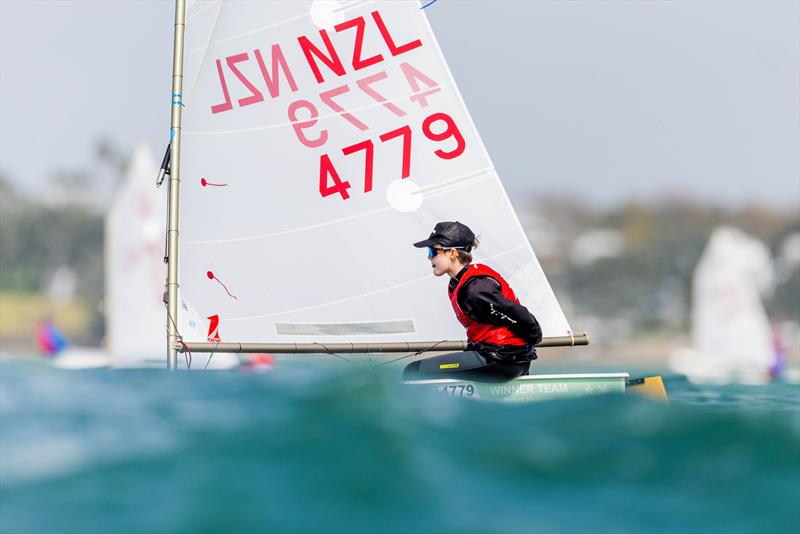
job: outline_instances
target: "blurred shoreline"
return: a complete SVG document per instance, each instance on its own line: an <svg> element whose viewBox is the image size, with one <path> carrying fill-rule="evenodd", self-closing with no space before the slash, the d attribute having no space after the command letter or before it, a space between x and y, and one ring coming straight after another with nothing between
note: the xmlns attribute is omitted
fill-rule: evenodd
<svg viewBox="0 0 800 534"><path fill-rule="evenodd" d="M666 367L670 352L689 343L693 272L713 230L723 224L741 229L766 244L774 269L774 285L761 298L790 362L797 362L800 349L800 211L766 207L725 208L674 197L646 204L633 202L609 208L596 208L561 197L537 198L518 196L512 200L523 227L570 323L578 330L590 333L589 347L542 349L542 360L573 365L619 363ZM106 214L112 197L101 203L84 193L94 187L91 179L67 181L56 203L28 198L16 191L7 179L0 182L0 312L0 352L36 353L35 324L49 317L74 346L103 347L108 321L105 298ZM152 256L161 264L159 249ZM126 167L117 161L121 173Z"/></svg>

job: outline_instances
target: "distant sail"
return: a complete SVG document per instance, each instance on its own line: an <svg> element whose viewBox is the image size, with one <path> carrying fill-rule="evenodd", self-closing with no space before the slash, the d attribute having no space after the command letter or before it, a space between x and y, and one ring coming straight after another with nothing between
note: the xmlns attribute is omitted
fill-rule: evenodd
<svg viewBox="0 0 800 534"><path fill-rule="evenodd" d="M773 285L773 271L769 250L763 243L735 228L721 227L714 231L694 272L691 317L693 347L675 353L670 362L673 369L699 381L727 382L731 381L760 382L767 380L775 361L773 338L769 321L762 303L762 295Z"/></svg>
<svg viewBox="0 0 800 534"><path fill-rule="evenodd" d="M272 342L329 342L424 341L465 338L463 329L453 316L446 294L447 280L433 277L428 259L410 244L427 236L437 221L458 220L467 224L482 238L474 259L489 263L510 282L521 301L539 318L545 336L566 336L571 330L521 226L449 70L419 2L317 1L197 2L190 4L186 20L181 169L180 285L184 299L179 306L179 331L189 341ZM486 80L499 98L503 93L498 81Z"/></svg>
<svg viewBox="0 0 800 534"><path fill-rule="evenodd" d="M107 347L115 365L128 365L144 361L156 361L163 366L166 350L166 329L163 299L166 266L163 261L164 251L166 200L165 191L156 189L154 181L158 168L149 149L143 145L137 148L125 174L124 180L112 203L106 219L105 299Z"/></svg>

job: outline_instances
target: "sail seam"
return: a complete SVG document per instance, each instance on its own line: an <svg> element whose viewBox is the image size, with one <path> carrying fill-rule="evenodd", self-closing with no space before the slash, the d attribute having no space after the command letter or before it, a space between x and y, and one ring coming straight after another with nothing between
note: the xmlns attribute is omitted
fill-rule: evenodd
<svg viewBox="0 0 800 534"><path fill-rule="evenodd" d="M205 7L199 8L197 12L193 13L186 21L187 23L191 21L212 7L213 7L221 2L221 0L217 0L215 1L209 2ZM187 10L192 8L193 6L187 6Z"/></svg>
<svg viewBox="0 0 800 534"><path fill-rule="evenodd" d="M427 194L424 198L429 199L436 198L443 195L448 194L461 189L471 187L478 184L493 178L498 179L496 174L490 174L492 175L479 176L464 180L463 182L452 184L449 186L444 188L440 188Z"/></svg>
<svg viewBox="0 0 800 534"><path fill-rule="evenodd" d="M208 57L208 48L207 46L199 63L198 67L195 71L194 77L191 80L189 85L185 88L184 92L190 95L196 86L198 78L203 69L206 64ZM221 1L219 4L219 8L216 12L213 25L207 41L208 43L212 40L218 29L220 20L224 6ZM188 54L184 54L184 60L187 66L189 65L188 58ZM182 131L182 136L184 135L184 131Z"/></svg>
<svg viewBox="0 0 800 534"><path fill-rule="evenodd" d="M261 239L299 232L329 225L379 213L393 208L389 206L337 219L311 225L274 232L266 234L225 239L213 240L182 241L182 245L197 245L218 244Z"/></svg>
<svg viewBox="0 0 800 534"><path fill-rule="evenodd" d="M291 17L282 21L258 28L236 35L224 38L207 44L201 47L196 48L186 52L186 56L204 51L217 45L220 44L231 41L250 35L262 32L309 16L307 12L303 14Z"/></svg>
<svg viewBox="0 0 800 534"><path fill-rule="evenodd" d="M376 214L382 212L393 209L390 205L385 207L368 211L362 213L340 218L306 226L300 227L264 234L224 239L210 240L185 240L181 241L181 245L204 245L228 243L262 239L304 231L351 220L358 218ZM462 179L469 182L463 186L466 187L497 175L492 167L489 167L475 172L449 179L441 183L446 187L441 190L433 190L430 194L428 198L433 198L442 194L460 188L452 184ZM436 189L438 184L434 184L423 190ZM480 180L475 180L475 178L480 178ZM482 176L485 172L486 176Z"/></svg>
<svg viewBox="0 0 800 534"><path fill-rule="evenodd" d="M494 167L490 166L489 167L485 167L472 172L463 174L454 178L443 180L422 188L418 191L411 192L412 195L419 195L425 193L434 193L438 190L448 188L457 183L488 175L489 175L495 171Z"/></svg>
<svg viewBox="0 0 800 534"><path fill-rule="evenodd" d="M345 12L351 9L358 7L363 4L366 5L372 3L374 3L373 0L356 0L349 3L345 3L340 7L331 11L336 12Z"/></svg>

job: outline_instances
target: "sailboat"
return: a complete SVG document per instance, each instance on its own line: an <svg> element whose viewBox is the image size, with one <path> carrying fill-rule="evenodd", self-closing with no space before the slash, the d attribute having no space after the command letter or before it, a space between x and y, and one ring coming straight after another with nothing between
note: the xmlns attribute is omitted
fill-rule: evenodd
<svg viewBox="0 0 800 534"><path fill-rule="evenodd" d="M675 351L670 357L671 370L684 374L692 381L702 383L763 383L770 380L770 371L775 364L775 356L773 333L761 297L770 290L774 283L774 273L769 249L764 243L734 227L723 226L714 230L694 272L693 278L691 319L692 345Z"/></svg>
<svg viewBox="0 0 800 534"><path fill-rule="evenodd" d="M53 361L57 367L68 369L81 369L105 367L132 367L151 366L163 359L163 343L159 333L163 328L163 280L166 270L163 260L165 221L165 198L151 186L152 175L157 166L149 149L144 143L135 149L123 174L106 213L104 229L104 291L103 308L105 319L105 340L102 347L67 350Z"/></svg>
<svg viewBox="0 0 800 534"><path fill-rule="evenodd" d="M163 262L166 202L164 196L152 187L151 178L157 165L147 145L140 145L134 152L122 182L111 203L105 222L105 277L104 308L106 312L106 345L113 365L119 367L150 366L158 355L163 355L163 342L156 333L163 329L163 281L167 269Z"/></svg>
<svg viewBox="0 0 800 534"><path fill-rule="evenodd" d="M481 236L474 261L489 263L507 279L522 303L535 313L543 329L543 346L587 344L587 334L573 332L530 245L446 63L421 4L414 0L386 2L336 0L241 2L176 0L171 133L161 175L169 175L167 367L175 369L181 352L360 353L381 354L465 350L464 331L449 309L444 282L431 275L428 263L412 245L441 220L463 220ZM623 390L628 377L623 374L606 378ZM594 380L580 374L563 380Z"/></svg>

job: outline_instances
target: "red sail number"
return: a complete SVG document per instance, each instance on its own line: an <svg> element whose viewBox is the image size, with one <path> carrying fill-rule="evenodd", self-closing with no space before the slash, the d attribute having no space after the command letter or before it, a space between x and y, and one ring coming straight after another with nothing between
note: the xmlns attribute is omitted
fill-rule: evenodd
<svg viewBox="0 0 800 534"><path fill-rule="evenodd" d="M435 149L434 154L443 160L450 160L462 155L466 148L466 141L452 117L439 111L425 118L422 125L422 133L430 140L452 146L454 141L455 146L446 150L447 146ZM350 197L347 190L351 187L348 181L342 180L328 154L320 155L319 188L320 195L324 198L338 193L344 201ZM398 137L402 137L402 154L400 178L404 179L410 176L412 136L412 129L407 125L378 136L381 142L386 143ZM367 193L373 190L374 146L372 139L368 139L342 149L342 153L346 156L363 151L365 155L364 174L364 192ZM443 130L440 124L444 124Z"/></svg>
<svg viewBox="0 0 800 534"><path fill-rule="evenodd" d="M341 180L336 170L327 154L323 154L320 159L319 190L322 197L326 197L334 194L339 193L344 201L350 197L347 191L350 187L349 182ZM333 185L328 186L328 178L333 179Z"/></svg>

